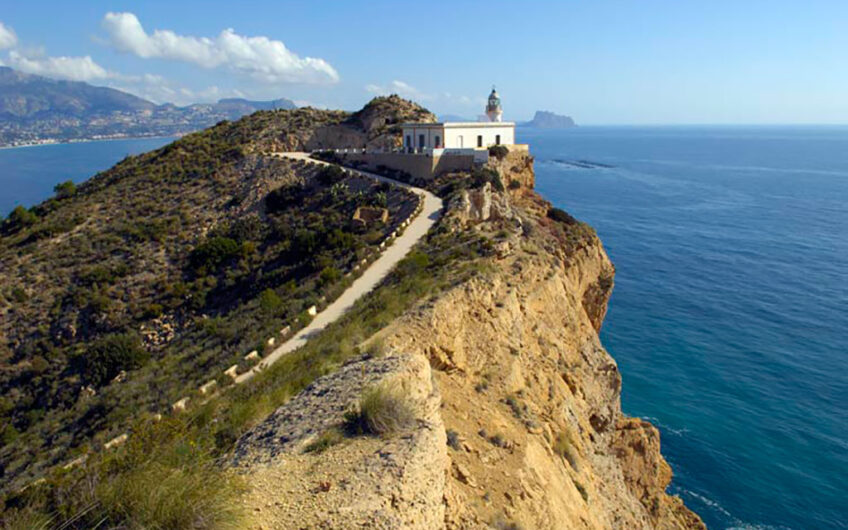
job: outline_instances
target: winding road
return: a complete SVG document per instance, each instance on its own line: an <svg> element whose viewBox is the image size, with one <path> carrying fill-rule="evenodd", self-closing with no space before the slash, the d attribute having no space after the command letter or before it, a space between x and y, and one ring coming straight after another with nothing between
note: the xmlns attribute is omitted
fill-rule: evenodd
<svg viewBox="0 0 848 530"><path fill-rule="evenodd" d="M423 208L406 229L340 296L314 317L311 322L261 360L256 366L236 377L235 383L239 384L249 380L261 370L268 367L285 355L306 344L308 340L334 322L353 306L357 300L377 287L394 266L404 258L418 241L425 235L438 219L443 208L443 200L423 189L375 174L359 170L345 168L346 170L409 189L423 197ZM332 164L310 158L309 153L299 152L272 153L274 156L326 165Z"/></svg>

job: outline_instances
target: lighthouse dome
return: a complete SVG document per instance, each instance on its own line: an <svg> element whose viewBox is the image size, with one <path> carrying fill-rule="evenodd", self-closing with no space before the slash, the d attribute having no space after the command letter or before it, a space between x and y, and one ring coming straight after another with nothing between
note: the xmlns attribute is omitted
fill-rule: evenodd
<svg viewBox="0 0 848 530"><path fill-rule="evenodd" d="M502 121L502 115L503 113L500 98L494 86L488 98L486 109L486 115L491 122L498 122Z"/></svg>

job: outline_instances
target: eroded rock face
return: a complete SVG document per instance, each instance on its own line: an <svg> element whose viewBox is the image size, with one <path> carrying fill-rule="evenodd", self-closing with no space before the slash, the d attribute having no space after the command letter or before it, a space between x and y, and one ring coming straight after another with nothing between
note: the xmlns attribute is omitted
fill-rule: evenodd
<svg viewBox="0 0 848 530"><path fill-rule="evenodd" d="M378 359L362 359L349 363L333 374L320 378L237 442L232 464L245 473L250 489L245 498L257 525L267 528L344 528L429 529L442 527L444 519L444 493L447 464L445 432L438 409L440 402L438 390L426 357L414 355L391 355ZM342 424L344 412L354 407L365 388L385 382L398 385L415 405L417 424L412 430L386 439L372 436L345 438L322 453L303 452L320 434Z"/></svg>
<svg viewBox="0 0 848 530"><path fill-rule="evenodd" d="M660 453L659 432L648 423L622 415L620 404L621 377L616 365L599 341L598 334L612 287L613 267L596 237L564 259L550 253L517 251L501 258L492 272L454 288L424 309L398 320L380 335L390 348L427 354L442 389L442 416L446 427L459 442L448 454L452 462L446 488L446 528L482 528L499 522L537 529L582 528L703 528L702 522L677 499L664 493L672 472ZM458 210L463 219L484 218Z"/></svg>

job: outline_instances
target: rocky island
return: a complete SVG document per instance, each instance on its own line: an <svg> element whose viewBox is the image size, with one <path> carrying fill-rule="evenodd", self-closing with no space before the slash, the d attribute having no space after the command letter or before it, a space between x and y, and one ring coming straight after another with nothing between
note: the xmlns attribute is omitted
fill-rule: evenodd
<svg viewBox="0 0 848 530"><path fill-rule="evenodd" d="M705 528L699 518L666 490L671 477L655 426L620 411L621 374L598 338L614 283L615 270L594 230L546 201L534 189L533 157L525 150L500 146L474 171L450 171L420 182L393 171L394 185L335 165L278 157L273 153L401 145L399 123L435 121L435 116L413 103L394 96L376 99L357 113L308 109L264 111L190 135L151 153L133 157L30 210L17 210L4 222L0 236L2 435L3 523L16 529L59 520L68 528L109 527L219 528L674 529ZM433 226L378 286L322 332L242 385L225 373L242 373L340 294L415 214L421 187L440 197L445 207ZM380 211L366 223L352 221L363 206Z"/></svg>
<svg viewBox="0 0 848 530"><path fill-rule="evenodd" d="M545 129L558 129L576 127L574 120L569 116L558 115L552 112L546 111L537 111L531 121L521 124L521 126Z"/></svg>

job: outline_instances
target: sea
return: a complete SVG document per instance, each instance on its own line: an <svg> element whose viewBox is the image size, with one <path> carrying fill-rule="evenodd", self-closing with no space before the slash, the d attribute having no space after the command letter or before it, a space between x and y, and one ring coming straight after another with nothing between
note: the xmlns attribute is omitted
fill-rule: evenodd
<svg viewBox="0 0 848 530"><path fill-rule="evenodd" d="M615 287L601 335L603 343L618 363L623 377L623 410L628 414L648 419L661 430L662 451L675 473L668 492L678 495L714 529L848 529L848 201L848 127L584 127L555 131L518 129L518 140L529 144L536 161L537 190L554 204L595 227L617 269ZM79 182L130 154L159 147L169 139L147 139L44 146L0 151L0 214L19 204L30 206L51 195L53 184L69 179Z"/></svg>
<svg viewBox="0 0 848 530"><path fill-rule="evenodd" d="M154 149L171 142L175 138L141 138L40 145L0 149L0 218L4 217L17 206L31 207L53 195L53 189L56 184L69 180L79 184L98 172L108 168L129 155L142 153Z"/></svg>

